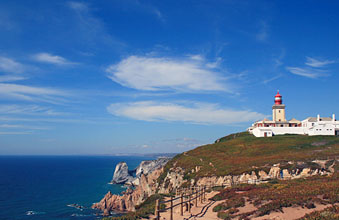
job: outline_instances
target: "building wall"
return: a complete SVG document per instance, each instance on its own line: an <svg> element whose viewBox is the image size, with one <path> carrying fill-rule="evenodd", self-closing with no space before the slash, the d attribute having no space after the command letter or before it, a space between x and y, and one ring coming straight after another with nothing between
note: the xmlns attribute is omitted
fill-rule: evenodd
<svg viewBox="0 0 339 220"><path fill-rule="evenodd" d="M272 114L273 121L282 121L282 122L286 121L285 112L285 106L283 105L279 106L281 105L274 105L272 111L273 111Z"/></svg>
<svg viewBox="0 0 339 220"><path fill-rule="evenodd" d="M264 133L266 132L271 132L272 135L276 135L293 134L297 134L302 135L307 134L307 132L305 128L301 127L274 127L264 128L256 127L258 128L254 128L252 132L254 136L259 137L264 137ZM267 134L267 136L269 136L268 133Z"/></svg>
<svg viewBox="0 0 339 220"><path fill-rule="evenodd" d="M309 128L308 135L312 136L317 135L335 135L335 130L336 130L334 125L332 124L325 123L323 124L318 124L310 129Z"/></svg>

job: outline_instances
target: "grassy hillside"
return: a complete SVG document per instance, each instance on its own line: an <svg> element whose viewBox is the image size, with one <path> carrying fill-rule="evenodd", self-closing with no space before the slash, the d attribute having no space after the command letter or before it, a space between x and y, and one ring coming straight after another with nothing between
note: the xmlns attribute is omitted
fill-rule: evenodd
<svg viewBox="0 0 339 220"><path fill-rule="evenodd" d="M339 173L336 173L330 177L317 176L305 179L301 179L286 181L273 181L269 183L258 185L249 185L245 184L229 188L223 190L212 199L216 201L224 200L225 201L214 207L213 211L218 212L218 216L223 219L230 219L240 217L239 219L250 219L257 216L264 216L269 214L274 211L282 212L285 207L303 207L311 210L320 204L327 205L336 205L339 201ZM245 213L239 214L239 207L243 207L247 204L245 203L254 205L256 209ZM330 218L313 218L316 219L338 219L339 206L335 206L331 214ZM315 213L305 216L305 219L311 219L312 216L319 217L319 213Z"/></svg>
<svg viewBox="0 0 339 220"><path fill-rule="evenodd" d="M166 165L165 170L167 171L172 167L181 167L185 169L185 178L188 179L206 176L220 176L232 174L233 175L254 170L268 170L272 164L280 163L287 168L292 168L292 166L318 166L310 162L315 159L333 159L339 155L339 137L335 136L312 136L290 135L277 136L266 138L257 138L246 132L241 133L234 134L218 139L216 143L198 147L190 151L180 154L175 157ZM305 161L305 165L298 164L291 165L287 163L289 161ZM197 166L201 167L198 172L190 172ZM165 173L160 179L164 177Z"/></svg>

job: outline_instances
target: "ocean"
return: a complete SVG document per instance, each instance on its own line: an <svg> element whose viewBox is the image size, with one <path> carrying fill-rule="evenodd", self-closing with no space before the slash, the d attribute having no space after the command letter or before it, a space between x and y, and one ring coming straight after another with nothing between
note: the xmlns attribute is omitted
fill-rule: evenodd
<svg viewBox="0 0 339 220"><path fill-rule="evenodd" d="M101 200L108 191L117 194L121 193L125 189L120 185L115 185L109 184L112 178L116 164L122 161L127 162L129 169L133 169L137 167L142 160L156 159L155 157L133 156L0 156L0 220L28 220L32 219L37 220L57 220L64 219L85 220L100 219L99 212L90 208L92 204ZM83 207L72 207L72 204L77 204Z"/></svg>

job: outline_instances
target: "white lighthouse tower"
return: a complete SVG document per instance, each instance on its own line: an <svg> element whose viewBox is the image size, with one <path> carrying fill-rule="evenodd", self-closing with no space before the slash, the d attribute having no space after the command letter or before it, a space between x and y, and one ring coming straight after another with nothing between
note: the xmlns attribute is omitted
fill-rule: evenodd
<svg viewBox="0 0 339 220"><path fill-rule="evenodd" d="M282 97L279 93L279 89L274 99L275 103L272 107L272 118L274 122L286 122L285 111L285 106L286 105L282 104Z"/></svg>

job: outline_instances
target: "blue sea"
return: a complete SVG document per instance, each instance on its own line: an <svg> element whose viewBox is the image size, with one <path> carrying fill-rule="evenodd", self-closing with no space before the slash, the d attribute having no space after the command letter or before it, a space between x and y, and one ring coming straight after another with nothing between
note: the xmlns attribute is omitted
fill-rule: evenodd
<svg viewBox="0 0 339 220"><path fill-rule="evenodd" d="M90 208L92 204L101 200L108 191L117 194L121 193L124 189L122 186L109 184L112 178L116 164L121 161L127 162L129 169L133 169L137 167L142 160L156 159L154 157L118 156L0 156L0 220L28 220L32 219L37 220L71 219L78 220L82 220L101 219L100 212ZM80 204L83 209L67 206L71 204Z"/></svg>

